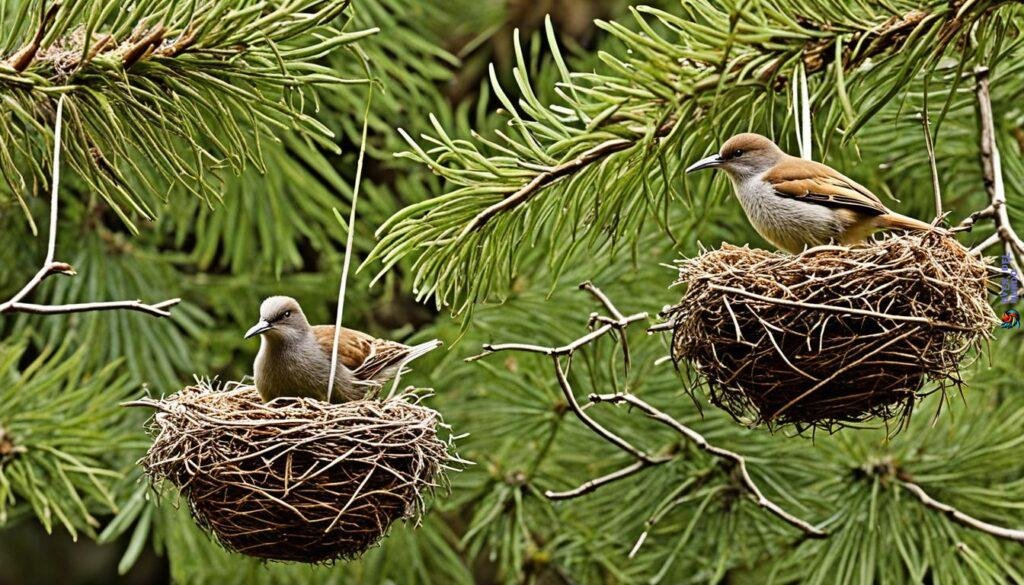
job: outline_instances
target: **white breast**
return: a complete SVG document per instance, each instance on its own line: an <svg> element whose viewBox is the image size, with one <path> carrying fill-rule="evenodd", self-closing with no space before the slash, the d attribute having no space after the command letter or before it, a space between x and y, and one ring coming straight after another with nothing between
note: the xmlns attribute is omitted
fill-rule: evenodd
<svg viewBox="0 0 1024 585"><path fill-rule="evenodd" d="M734 181L735 192L750 222L760 235L779 248L794 253L801 251L805 247L810 247L827 243L831 240L840 240L843 230L843 222L834 209L821 205L802 201L777 195L771 185L758 176L740 181Z"/></svg>

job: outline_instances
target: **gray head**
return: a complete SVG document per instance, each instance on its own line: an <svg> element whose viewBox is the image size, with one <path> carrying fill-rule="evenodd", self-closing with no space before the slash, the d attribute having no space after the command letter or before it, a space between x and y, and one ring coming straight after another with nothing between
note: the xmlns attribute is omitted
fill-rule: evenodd
<svg viewBox="0 0 1024 585"><path fill-rule="evenodd" d="M272 296L263 301L260 308L260 320L246 332L244 338L249 338L257 334L278 339L289 339L306 335L310 328L305 316L298 302L293 298L285 296Z"/></svg>
<svg viewBox="0 0 1024 585"><path fill-rule="evenodd" d="M761 135L753 133L742 133L734 136L726 141L721 148L719 153L698 161L686 169L687 173L708 168L720 168L725 171L735 180L740 180L761 175L781 161L786 155L773 141Z"/></svg>

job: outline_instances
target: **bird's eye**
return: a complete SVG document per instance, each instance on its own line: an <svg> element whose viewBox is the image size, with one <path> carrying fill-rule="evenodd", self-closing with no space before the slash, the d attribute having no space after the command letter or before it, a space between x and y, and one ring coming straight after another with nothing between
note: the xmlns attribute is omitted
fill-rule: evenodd
<svg viewBox="0 0 1024 585"><path fill-rule="evenodd" d="M287 318L290 317L291 313L291 311L285 311L283 314L283 318Z"/></svg>
<svg viewBox="0 0 1024 585"><path fill-rule="evenodd" d="M735 158L739 157L743 154L743 150L741 149L735 149L732 153L732 157Z"/></svg>

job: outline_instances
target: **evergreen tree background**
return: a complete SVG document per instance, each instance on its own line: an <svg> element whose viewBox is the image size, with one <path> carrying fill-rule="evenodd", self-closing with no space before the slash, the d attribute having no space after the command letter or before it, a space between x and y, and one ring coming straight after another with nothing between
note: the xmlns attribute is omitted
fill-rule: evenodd
<svg viewBox="0 0 1024 585"><path fill-rule="evenodd" d="M643 449L674 459L577 499L551 502L544 490L565 490L631 462L569 414L546 357L511 354L465 363L484 343L514 341L558 346L585 332L586 315L600 308L576 286L591 279L627 312L654 312L678 299L666 262L723 241L761 245L722 179L683 176L681 169L737 130L761 131L797 152L791 93L803 72L812 102L814 156L846 171L903 213L934 217L932 182L920 115L928 111L945 209L954 224L987 204L975 83L988 75L1011 222L1024 222L1024 6L1000 0L687 0L638 5L620 0L353 0L142 0L137 2L0 0L0 255L0 300L11 297L38 268L44 252L56 97L67 96L58 249L80 275L48 278L33 294L34 303L182 297L169 320L123 311L52 316L4 314L0 326L0 582L105 582L117 571L141 583L168 575L181 583L498 583L1023 582L1021 546L963 526L915 498L906 481L982 521L1024 528L1024 399L1019 391L1024 348L1018 331L997 331L985 355L966 369L964 394L921 401L908 428L891 439L879 424L814 436L746 428L701 400L701 409L686 396L662 338L632 333L633 367L624 375L617 345L609 338L579 353L569 377L581 395L627 388L721 445L745 455L752 476L770 498L831 534L812 541L756 506L724 466L633 411L594 408L591 414ZM171 494L154 499L135 464L148 445L143 413L118 407L123 399L177 391L195 375L237 379L250 373L257 342L241 340L263 297L281 292L299 298L313 323L332 321L364 110L371 89L366 167L354 249L363 267L350 283L345 324L401 340L441 337L447 346L417 363L408 381L437 389L431 403L460 434L460 455L476 464L453 476L452 493L437 495L421 527L399 526L362 560L326 567L268 564L225 552L199 531ZM471 226L483 210L531 184L521 204ZM993 228L980 219L964 245L985 241ZM26 67L16 57L38 33L38 49Z"/></svg>

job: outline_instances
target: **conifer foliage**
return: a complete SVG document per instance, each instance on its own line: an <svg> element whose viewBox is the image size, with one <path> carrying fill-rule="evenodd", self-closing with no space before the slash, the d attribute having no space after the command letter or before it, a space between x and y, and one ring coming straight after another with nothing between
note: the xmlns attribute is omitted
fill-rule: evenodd
<svg viewBox="0 0 1024 585"><path fill-rule="evenodd" d="M8 542L32 527L116 550L123 575L159 558L179 583L798 583L1024 583L1024 432L1019 370L1024 363L1024 332L999 328L960 370L963 390L923 397L898 433L878 422L816 434L749 426L713 406L672 364L670 339L658 330L656 314L680 299L671 262L725 242L764 248L722 179L681 172L736 131L756 131L843 170L901 212L928 221L940 214L962 244L993 263L991 302L997 316L1012 307L1024 245L1015 228L1024 224L1024 6L1009 0L701 0L518 2L499 0L0 0L0 301L62 306L99 299L182 299L161 318L137 311L0 312L0 580L22 579L48 557L14 556ZM174 393L200 377L236 381L249 374L258 343L241 339L266 295L298 297L313 323L331 323L348 229L360 269L349 280L344 324L408 343L438 337L446 346L415 363L405 382L435 389L425 403L443 414L468 465L451 476L450 491L434 493L420 526L393 526L380 545L356 560L329 566L264 563L224 550L198 528L172 491L152 492L136 464L149 447L144 413L119 403ZM346 225L361 146L367 155L355 225ZM57 104L63 103L59 183L53 182ZM75 270L48 270L43 257Z"/></svg>

